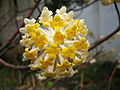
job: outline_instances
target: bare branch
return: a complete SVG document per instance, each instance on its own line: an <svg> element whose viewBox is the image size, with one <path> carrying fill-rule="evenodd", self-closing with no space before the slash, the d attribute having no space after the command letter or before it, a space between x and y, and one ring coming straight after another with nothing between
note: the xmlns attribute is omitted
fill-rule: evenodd
<svg viewBox="0 0 120 90"><path fill-rule="evenodd" d="M14 33L6 42L0 49L0 53L1 52L10 45L15 38L18 34L19 33L19 29L24 26L24 21L16 31L15 33L14 31ZM31 11L26 18L28 18L33 14L34 10L38 7L40 0L37 1L39 2L36 3Z"/></svg>
<svg viewBox="0 0 120 90"><path fill-rule="evenodd" d="M22 13L27 11L31 9L32 9L32 7L28 7L30 8L27 8L23 10L18 11L18 13Z"/></svg>
<svg viewBox="0 0 120 90"><path fill-rule="evenodd" d="M120 31L120 25L118 28L108 35L103 38L96 41L94 43L89 49L88 51L90 51L98 46L110 38L114 35L119 31Z"/></svg>
<svg viewBox="0 0 120 90"><path fill-rule="evenodd" d="M114 5L117 13L119 24L120 27L120 13L116 2L114 2Z"/></svg>
<svg viewBox="0 0 120 90"><path fill-rule="evenodd" d="M114 3L115 9L117 13L119 22L119 24L118 28L108 35L103 38L96 41L94 43L89 49L89 51L90 51L98 46L104 42L109 39L118 32L120 31L120 13L118 7L116 3Z"/></svg>
<svg viewBox="0 0 120 90"><path fill-rule="evenodd" d="M118 58L115 63L114 67L111 74L109 78L108 89L109 90L111 89L111 85L113 77L115 74L117 69L116 65L118 61ZM120 13L116 2L114 2L114 4L118 17L119 25L120 27Z"/></svg>
<svg viewBox="0 0 120 90"><path fill-rule="evenodd" d="M11 68L21 70L25 70L29 69L28 66L18 66L10 64L1 59L0 60L0 64Z"/></svg>
<svg viewBox="0 0 120 90"><path fill-rule="evenodd" d="M115 75L117 68L116 66L118 62L118 58L115 63L114 67L111 74L109 78L108 89L109 90L110 90L113 77Z"/></svg>
<svg viewBox="0 0 120 90"><path fill-rule="evenodd" d="M0 29L1 32L11 21L15 18L15 17L15 15L9 19Z"/></svg>
<svg viewBox="0 0 120 90"><path fill-rule="evenodd" d="M72 9L74 8L67 10L69 11L73 10L74 11L79 11L84 9L90 6L98 1L99 0L95 0L91 2L92 3L87 4L84 6L77 9Z"/></svg>

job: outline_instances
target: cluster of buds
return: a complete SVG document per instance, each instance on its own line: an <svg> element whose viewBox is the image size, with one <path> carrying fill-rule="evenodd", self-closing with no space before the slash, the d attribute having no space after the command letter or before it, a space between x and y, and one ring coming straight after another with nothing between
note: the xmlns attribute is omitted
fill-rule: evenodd
<svg viewBox="0 0 120 90"><path fill-rule="evenodd" d="M90 45L89 41L85 39L88 31L87 27L85 24L83 19L79 20L78 19L76 20L73 19L74 15L73 11L71 11L68 13L66 13L66 9L67 9L64 5L61 9L57 9L55 14L54 17L52 11L49 11L47 7L44 7L42 11L41 15L39 18L39 22L36 22L36 20L32 18L33 19L29 19L25 18L24 20L25 26L26 27L20 28L20 32L23 34L22 39L23 40L20 40L21 45L25 47L25 51L23 55L23 61L29 60L31 62L29 66L32 70L39 70L39 72L38 76L42 79L48 77L52 77L56 79L60 79L66 77L70 77L74 75L77 71L78 70L74 70L73 67L81 63L85 62L86 58L88 54L88 49Z"/></svg>
<svg viewBox="0 0 120 90"><path fill-rule="evenodd" d="M118 2L116 3L120 2L120 0L101 0L101 3L104 5L110 5L114 3L114 2Z"/></svg>

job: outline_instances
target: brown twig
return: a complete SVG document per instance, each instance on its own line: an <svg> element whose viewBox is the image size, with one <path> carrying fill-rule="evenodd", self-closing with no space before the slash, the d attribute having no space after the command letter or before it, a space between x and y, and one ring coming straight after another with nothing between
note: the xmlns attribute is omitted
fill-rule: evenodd
<svg viewBox="0 0 120 90"><path fill-rule="evenodd" d="M116 3L114 3L115 9L116 10L119 22L119 24L118 28L111 33L105 37L94 42L94 44L90 47L88 51L90 51L98 46L104 42L109 39L118 32L120 31L120 13Z"/></svg>
<svg viewBox="0 0 120 90"><path fill-rule="evenodd" d="M87 4L84 6L77 9L74 9L72 8L67 11L69 11L73 10L74 11L79 11L84 9L90 6L99 0L95 0L91 2L92 3Z"/></svg>
<svg viewBox="0 0 120 90"><path fill-rule="evenodd" d="M16 16L17 18L18 6L17 1L14 0L14 5L16 6L12 7L15 9L15 15L12 16L0 29L0 31L2 31L15 17L15 21L17 19ZM7 11L10 12L10 11L11 10Z"/></svg>
<svg viewBox="0 0 120 90"><path fill-rule="evenodd" d="M27 8L23 10L18 11L18 13L22 13L28 11L32 9L32 7L28 7L30 8Z"/></svg>
<svg viewBox="0 0 120 90"><path fill-rule="evenodd" d="M117 13L119 25L120 27L120 13L116 2L114 2L114 5Z"/></svg>
<svg viewBox="0 0 120 90"><path fill-rule="evenodd" d="M109 78L108 89L109 90L110 90L113 77L114 76L117 69L116 65L118 61L119 60L116 60L114 68L112 71L112 72ZM114 4L117 14L119 23L119 27L120 27L120 13L116 2L114 2ZM119 30L120 30L120 29L119 29Z"/></svg>
<svg viewBox="0 0 120 90"><path fill-rule="evenodd" d="M110 90L113 77L115 75L116 69L117 71L116 64L109 78L108 89L109 90Z"/></svg>
<svg viewBox="0 0 120 90"><path fill-rule="evenodd" d="M14 69L21 70L25 70L29 69L28 66L18 66L10 64L1 59L0 60L0 64Z"/></svg>
<svg viewBox="0 0 120 90"><path fill-rule="evenodd" d="M88 4L87 4L84 6L80 8L73 10L76 11L83 10L83 9L88 7L92 5L93 4L99 0L94 0L94 1Z"/></svg>
<svg viewBox="0 0 120 90"><path fill-rule="evenodd" d="M110 90L113 77L115 75L117 68L116 66L118 62L118 58L115 63L111 74L109 78L108 89L109 90Z"/></svg>
<svg viewBox="0 0 120 90"><path fill-rule="evenodd" d="M1 32L11 21L15 18L15 17L15 15L11 17L0 29Z"/></svg>
<svg viewBox="0 0 120 90"><path fill-rule="evenodd" d="M24 23L22 24L21 25L16 31L7 41L0 49L0 53L1 52L10 45L15 38L19 32L19 28L23 27L24 25Z"/></svg>
<svg viewBox="0 0 120 90"><path fill-rule="evenodd" d="M19 33L19 29L24 26L24 22L23 22L13 35L8 39L4 45L0 48L0 52L1 52L10 45L15 38L18 34ZM34 6L30 13L29 12L28 16L25 17L28 18L33 14L34 10L38 7L40 0L38 0L38 1Z"/></svg>
<svg viewBox="0 0 120 90"><path fill-rule="evenodd" d="M88 51L90 51L98 46L104 42L109 39L119 31L120 31L120 25L118 28L111 33L105 37L94 42L94 44L90 47Z"/></svg>
<svg viewBox="0 0 120 90"><path fill-rule="evenodd" d="M81 71L80 76L80 84L79 85L81 89L84 87L84 83L83 85L84 79L84 72Z"/></svg>

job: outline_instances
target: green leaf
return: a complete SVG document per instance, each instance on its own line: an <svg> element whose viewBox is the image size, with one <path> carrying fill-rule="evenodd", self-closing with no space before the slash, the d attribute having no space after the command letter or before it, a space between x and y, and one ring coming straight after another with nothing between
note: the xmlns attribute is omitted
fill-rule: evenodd
<svg viewBox="0 0 120 90"><path fill-rule="evenodd" d="M53 82L49 81L47 84L47 86L48 88L52 86L53 84Z"/></svg>

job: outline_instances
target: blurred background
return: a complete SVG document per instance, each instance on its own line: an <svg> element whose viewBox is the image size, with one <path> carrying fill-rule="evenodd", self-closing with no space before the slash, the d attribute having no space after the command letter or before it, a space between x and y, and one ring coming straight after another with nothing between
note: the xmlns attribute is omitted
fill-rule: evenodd
<svg viewBox="0 0 120 90"><path fill-rule="evenodd" d="M0 0L0 48L4 48L3 47L6 43L10 43L5 48L0 50L0 58L1 58L8 63L15 65L28 65L28 63L22 62L22 54L24 51L22 46L20 46L19 41L21 39L21 35L18 31L19 27L23 26L23 21L25 17L38 19L41 13L42 7L46 6L55 13L55 11L63 6L67 7L69 11L73 10L75 14L74 20L75 19L85 19L85 22L89 29L88 38L89 39L91 44L95 42L96 40L100 39L109 34L117 28L119 24L117 15L114 4L108 5L103 5L100 0ZM119 81L120 83L120 71L115 67L119 64L117 63L116 65L116 60L120 59L119 57L120 49L120 33L116 34L118 35L115 35L105 42L90 52L89 59L91 59L91 64L86 64L81 66L79 72L77 74L70 78L66 78L62 80L55 80L48 78L47 80L41 81L36 78L36 76L35 72L29 72L25 70L16 70L1 64L1 61L0 64L0 90L14 90L12 89L19 90L109 90L120 90ZM114 76L111 81L111 73L115 75ZM118 2L117 5L120 10L120 5ZM115 69L115 74L111 71L114 71ZM13 40L10 39L12 38Z"/></svg>

